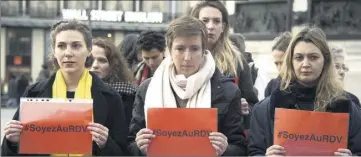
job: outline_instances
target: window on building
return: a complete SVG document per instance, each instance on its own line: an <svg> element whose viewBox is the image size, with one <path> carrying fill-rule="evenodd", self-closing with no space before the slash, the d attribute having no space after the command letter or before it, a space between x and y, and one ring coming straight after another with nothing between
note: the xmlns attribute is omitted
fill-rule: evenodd
<svg viewBox="0 0 361 157"><path fill-rule="evenodd" d="M17 16L21 15L22 5L22 1L1 1L1 16Z"/></svg>
<svg viewBox="0 0 361 157"><path fill-rule="evenodd" d="M107 1L103 1L102 10L107 10L124 11L133 11L133 4L135 4L135 1L123 1L105 0Z"/></svg>
<svg viewBox="0 0 361 157"><path fill-rule="evenodd" d="M109 39L109 40L114 42L114 33L113 31L101 30L92 30L92 34L93 38L99 38L97 37L104 38Z"/></svg>
<svg viewBox="0 0 361 157"><path fill-rule="evenodd" d="M10 55L19 55L24 56L22 55L28 56L26 55L30 56L31 54L31 46L32 30L27 28L8 28L7 31L7 35L6 40L8 44L7 49L8 47L7 54Z"/></svg>
<svg viewBox="0 0 361 157"><path fill-rule="evenodd" d="M98 3L99 5L98 1L100 0L84 1L68 0L64 0L64 9L87 9L89 8L93 10L97 10L98 8Z"/></svg>
<svg viewBox="0 0 361 157"><path fill-rule="evenodd" d="M30 74L31 70L31 66L32 44L32 29L28 28L8 28L6 32L6 70L8 74L8 72L19 73L25 73Z"/></svg>
<svg viewBox="0 0 361 157"><path fill-rule="evenodd" d="M60 15L60 1L26 1L29 2L29 6L27 9L28 15L32 16L30 17L50 18L59 17Z"/></svg>

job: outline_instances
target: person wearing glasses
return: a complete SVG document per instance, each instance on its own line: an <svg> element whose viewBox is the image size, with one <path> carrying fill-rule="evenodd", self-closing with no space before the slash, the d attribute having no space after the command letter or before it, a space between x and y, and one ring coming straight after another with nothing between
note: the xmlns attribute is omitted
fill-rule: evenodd
<svg viewBox="0 0 361 157"><path fill-rule="evenodd" d="M349 71L349 67L345 64L345 59L347 55L347 53L344 48L341 48L334 45L330 45L330 50L332 54L336 70L336 71L338 75L339 80L343 82L341 83L344 83L345 74ZM354 94L350 93L348 93L352 101L354 101L356 104L360 104L357 106L361 106L360 103L359 99Z"/></svg>

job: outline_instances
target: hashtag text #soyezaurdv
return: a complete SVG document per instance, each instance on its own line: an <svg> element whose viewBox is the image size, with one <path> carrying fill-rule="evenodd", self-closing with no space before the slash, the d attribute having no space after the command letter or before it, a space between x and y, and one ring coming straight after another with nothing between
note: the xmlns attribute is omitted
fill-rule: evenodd
<svg viewBox="0 0 361 157"><path fill-rule="evenodd" d="M341 143L343 137L341 136L327 135L323 135L307 134L299 135L301 134L290 133L287 131L279 131L278 134L278 138L282 138L297 141L310 141L332 143Z"/></svg>
<svg viewBox="0 0 361 157"><path fill-rule="evenodd" d="M24 131L36 132L40 132L44 134L44 133L49 132L87 132L87 126L85 125L72 125L64 126L60 125L56 126L37 126L33 124L28 124L24 126Z"/></svg>
<svg viewBox="0 0 361 157"><path fill-rule="evenodd" d="M159 129L158 129L153 133L157 136L165 136L169 138L174 137L208 137L209 135L212 131L210 130L195 130L189 131L185 130L181 131L166 131Z"/></svg>

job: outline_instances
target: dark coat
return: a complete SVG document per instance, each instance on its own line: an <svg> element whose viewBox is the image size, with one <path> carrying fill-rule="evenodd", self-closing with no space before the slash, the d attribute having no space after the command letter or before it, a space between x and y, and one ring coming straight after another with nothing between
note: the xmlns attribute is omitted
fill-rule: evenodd
<svg viewBox="0 0 361 157"><path fill-rule="evenodd" d="M268 84L267 85L266 90L265 88L265 92L264 95L265 93L265 98L271 95L273 91L275 91L280 88L281 81L281 77L279 75L277 78L270 80Z"/></svg>
<svg viewBox="0 0 361 157"><path fill-rule="evenodd" d="M241 97L240 96L241 94L237 86L228 79L225 78L217 69L211 79L211 100L212 108L218 108L218 131L222 133L227 136L229 145L227 149L223 155L228 156L241 156L246 155L246 149L245 138L242 133L243 129L241 121L241 116L238 111L239 111L238 103ZM130 129L128 138L130 154L138 156L144 155L140 151L135 141L136 135L139 130L146 127L145 123L144 112L144 103L147 90L151 79L148 79L140 86L136 96L133 112L133 116L132 120L130 124Z"/></svg>
<svg viewBox="0 0 361 157"><path fill-rule="evenodd" d="M263 100L254 107L251 119L251 125L249 135L248 156L254 156L265 155L267 148L273 145L274 114L276 106L278 108L296 109L300 108L303 110L312 110L313 106L314 98L310 97L309 94L315 95L315 92L305 90L305 92L300 92L300 94L293 92L292 93L276 90L268 97ZM349 100L340 100L333 102L329 106L326 110L326 112L341 113L349 113L350 115L349 124L348 149L350 149L354 155L361 155L361 110L357 108L355 103L347 96ZM296 106L297 103L302 104L306 104L305 106ZM307 104L311 104L311 106L307 105Z"/></svg>
<svg viewBox="0 0 361 157"><path fill-rule="evenodd" d="M256 104L259 101L254 87L253 86L254 83L252 79L252 75L251 70L249 66L245 60L243 60L243 70L242 70L240 65L239 64L238 71L238 86L241 92L241 98L245 98L249 104L250 106L251 109L255 103Z"/></svg>
<svg viewBox="0 0 361 157"><path fill-rule="evenodd" d="M120 97L118 93L113 89L109 86L104 83L95 75L91 73L93 79L92 83L91 92L93 100L93 106L94 122L101 124L109 129L109 136L104 148L100 149L94 141L93 144L93 150L92 154L98 156L115 156L127 155L127 145L126 140L128 132L125 120L124 113L123 105ZM45 81L39 82L32 85L27 88L23 96L24 97L52 98L52 85L55 79L55 75L53 75ZM18 146L14 145L4 137L1 150L1 155L6 156L21 156L25 154L18 154ZM14 115L13 120L19 120L19 108Z"/></svg>
<svg viewBox="0 0 361 157"><path fill-rule="evenodd" d="M104 80L104 82L105 82L118 92L121 97L124 107L125 114L125 118L127 126L129 126L130 121L132 117L132 112L135 96L137 89L137 87L129 83L123 82L107 83L110 81Z"/></svg>

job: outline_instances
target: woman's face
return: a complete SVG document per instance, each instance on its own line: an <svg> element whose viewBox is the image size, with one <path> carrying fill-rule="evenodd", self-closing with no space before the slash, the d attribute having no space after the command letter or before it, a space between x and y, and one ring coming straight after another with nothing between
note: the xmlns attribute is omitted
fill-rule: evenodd
<svg viewBox="0 0 361 157"><path fill-rule="evenodd" d="M93 44L92 51L93 63L90 70L91 71L95 73L97 75L102 79L108 76L109 74L110 69L110 65L108 60L106 56L106 53L104 49L98 46L94 45Z"/></svg>
<svg viewBox="0 0 361 157"><path fill-rule="evenodd" d="M345 74L349 70L347 66L346 66L344 62L344 58L342 57L335 57L334 59L335 67L339 76L339 78L342 82L344 80Z"/></svg>
<svg viewBox="0 0 361 157"><path fill-rule="evenodd" d="M222 13L217 9L212 7L205 7L201 9L199 13L199 19L206 25L208 32L208 44L210 45L214 45L219 39L224 29L224 25L222 17Z"/></svg>
<svg viewBox="0 0 361 157"><path fill-rule="evenodd" d="M276 49L272 51L272 56L274 60L274 64L275 64L278 71L280 72L282 64L283 64L283 60L285 52L278 50L277 51Z"/></svg>
<svg viewBox="0 0 361 157"><path fill-rule="evenodd" d="M85 69L85 65L86 59L90 54L89 50L87 49L85 41L83 36L79 31L73 30L65 30L67 31L62 31L57 34L55 40L54 56L56 59L59 66L62 71L62 72L69 73L80 73Z"/></svg>
<svg viewBox="0 0 361 157"><path fill-rule="evenodd" d="M312 86L317 84L317 81L321 74L323 69L324 63L324 57L320 49L316 47L313 43L300 41L295 45L292 60L293 68L295 72L298 82L306 86Z"/></svg>
<svg viewBox="0 0 361 157"><path fill-rule="evenodd" d="M173 41L173 42L170 53L174 63L176 69L177 75L182 74L186 77L188 77L196 73L199 69L203 61L203 55L202 40L200 35L196 36L182 37L176 37Z"/></svg>

